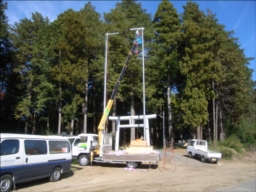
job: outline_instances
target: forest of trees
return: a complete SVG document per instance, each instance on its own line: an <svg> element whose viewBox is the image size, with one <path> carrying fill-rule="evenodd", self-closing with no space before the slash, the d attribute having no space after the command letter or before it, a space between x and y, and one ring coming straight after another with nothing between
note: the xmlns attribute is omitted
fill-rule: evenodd
<svg viewBox="0 0 256 192"><path fill-rule="evenodd" d="M178 14L171 1L163 0L159 4L155 15L149 14L137 0L124 0L117 2L115 8L101 16L90 3L86 3L80 11L69 9L59 15L55 21L50 22L48 18L37 12L33 13L31 18L25 18L9 26L5 11L9 5L0 0L0 12L1 16L0 31L0 54L1 60L0 77L1 132L35 134L60 134L65 131L69 134L90 133L97 133L97 127L103 113L103 92L104 72L105 32L119 32L119 34L109 37L108 58L108 75L107 92L110 96L135 38L135 33L129 28L138 27L144 27L146 98L146 114L158 114L157 119L150 121L151 143L156 146L160 146L163 141L163 125L165 125L165 133L169 141L196 138L215 142L224 140L231 135L235 135L244 143L256 143L256 82L252 80L252 69L247 68L251 58L246 57L238 42L234 31L226 31L225 26L219 23L216 15L209 10L205 14L196 2L187 2L182 14ZM142 68L141 54L131 56L129 65L118 90L110 116L143 115ZM131 139L136 138L142 129L135 128L122 130L122 143L128 143ZM115 132L115 125L110 121L106 121L106 132ZM163 111L165 115L163 124Z"/></svg>

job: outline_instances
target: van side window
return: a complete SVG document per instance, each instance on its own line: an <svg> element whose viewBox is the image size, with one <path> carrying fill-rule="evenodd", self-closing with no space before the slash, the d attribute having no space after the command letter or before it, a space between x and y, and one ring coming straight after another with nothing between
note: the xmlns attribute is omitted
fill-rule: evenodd
<svg viewBox="0 0 256 192"><path fill-rule="evenodd" d="M49 141L50 154L63 153L69 153L70 151L70 145L68 141Z"/></svg>
<svg viewBox="0 0 256 192"><path fill-rule="evenodd" d="M3 140L0 144L0 154L1 156L15 154L19 152L19 140L13 139L9 139L11 140Z"/></svg>
<svg viewBox="0 0 256 192"><path fill-rule="evenodd" d="M25 140L25 151L26 155L38 155L47 154L47 148L46 141L40 140Z"/></svg>

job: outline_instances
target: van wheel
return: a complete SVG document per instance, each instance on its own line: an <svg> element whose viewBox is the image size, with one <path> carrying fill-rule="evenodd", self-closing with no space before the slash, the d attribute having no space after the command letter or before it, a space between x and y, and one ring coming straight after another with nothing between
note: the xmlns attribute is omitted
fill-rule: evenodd
<svg viewBox="0 0 256 192"><path fill-rule="evenodd" d="M130 168L137 168L139 164L138 162L127 162L127 167Z"/></svg>
<svg viewBox="0 0 256 192"><path fill-rule="evenodd" d="M201 162L205 163L205 157L203 156L201 156Z"/></svg>
<svg viewBox="0 0 256 192"><path fill-rule="evenodd" d="M11 190L13 183L12 177L9 175L3 175L2 177L1 175L0 186L1 192L7 192Z"/></svg>
<svg viewBox="0 0 256 192"><path fill-rule="evenodd" d="M89 159L87 155L81 155L78 160L80 166L87 166L89 163Z"/></svg>
<svg viewBox="0 0 256 192"><path fill-rule="evenodd" d="M192 152L189 152L189 157L192 158L193 158Z"/></svg>
<svg viewBox="0 0 256 192"><path fill-rule="evenodd" d="M50 181L53 182L55 182L59 180L61 176L61 169L58 167L54 169L50 177Z"/></svg>

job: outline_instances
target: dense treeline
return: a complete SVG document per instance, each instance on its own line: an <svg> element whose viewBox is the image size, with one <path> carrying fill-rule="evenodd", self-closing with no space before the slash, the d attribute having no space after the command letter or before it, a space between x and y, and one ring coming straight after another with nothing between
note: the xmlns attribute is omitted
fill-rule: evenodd
<svg viewBox="0 0 256 192"><path fill-rule="evenodd" d="M146 114L158 114L158 118L150 121L151 141L154 145L162 145L163 124L165 124L167 138L173 140L196 138L200 138L216 142L234 134L244 142L256 142L256 84L251 80L252 71L247 65L252 58L247 58L244 54L233 31L225 31L225 26L219 23L215 15L209 9L206 13L201 11L197 3L189 2L184 6L184 11L180 16L169 0L162 0L157 9L156 14L152 17L136 0L124 0L117 3L115 8L104 14L102 21L101 16L89 2L78 12L70 9L59 15L53 23L39 13L33 13L31 18L23 19L13 25L8 25L8 19L5 14L8 5L0 0L1 20L0 26L1 72L1 132L41 134L59 134L64 131L70 134L89 133L97 133L97 127L103 112L103 98L105 33L118 31L119 35L109 36L108 59L108 86L107 93L110 95L133 43L135 35L129 28L144 26L146 93ZM142 70L142 59L140 55L133 55L118 91L110 115L116 116L129 115L143 115ZM122 130L122 144L139 136L143 130L136 128ZM109 121L105 123L107 132L115 132L115 125ZM164 122L161 117L165 111Z"/></svg>

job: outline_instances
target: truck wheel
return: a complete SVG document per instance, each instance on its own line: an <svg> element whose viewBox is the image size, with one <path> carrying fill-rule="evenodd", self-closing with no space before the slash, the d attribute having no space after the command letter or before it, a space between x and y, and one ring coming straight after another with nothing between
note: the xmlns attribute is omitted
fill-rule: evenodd
<svg viewBox="0 0 256 192"><path fill-rule="evenodd" d="M127 167L130 168L137 168L139 164L138 162L127 162Z"/></svg>
<svg viewBox="0 0 256 192"><path fill-rule="evenodd" d="M80 166L87 166L89 163L89 157L86 155L81 155L78 160Z"/></svg>
<svg viewBox="0 0 256 192"><path fill-rule="evenodd" d="M201 162L205 163L205 157L203 156L201 156Z"/></svg>
<svg viewBox="0 0 256 192"><path fill-rule="evenodd" d="M0 184L0 189L1 189L0 191L3 192L7 192L11 190L13 183L12 177L9 175L3 175L2 177L1 175Z"/></svg>
<svg viewBox="0 0 256 192"><path fill-rule="evenodd" d="M193 158L192 152L189 152L189 157L192 158Z"/></svg>
<svg viewBox="0 0 256 192"><path fill-rule="evenodd" d="M61 176L61 168L58 167L54 169L50 177L50 181L53 182L55 182L59 180Z"/></svg>

